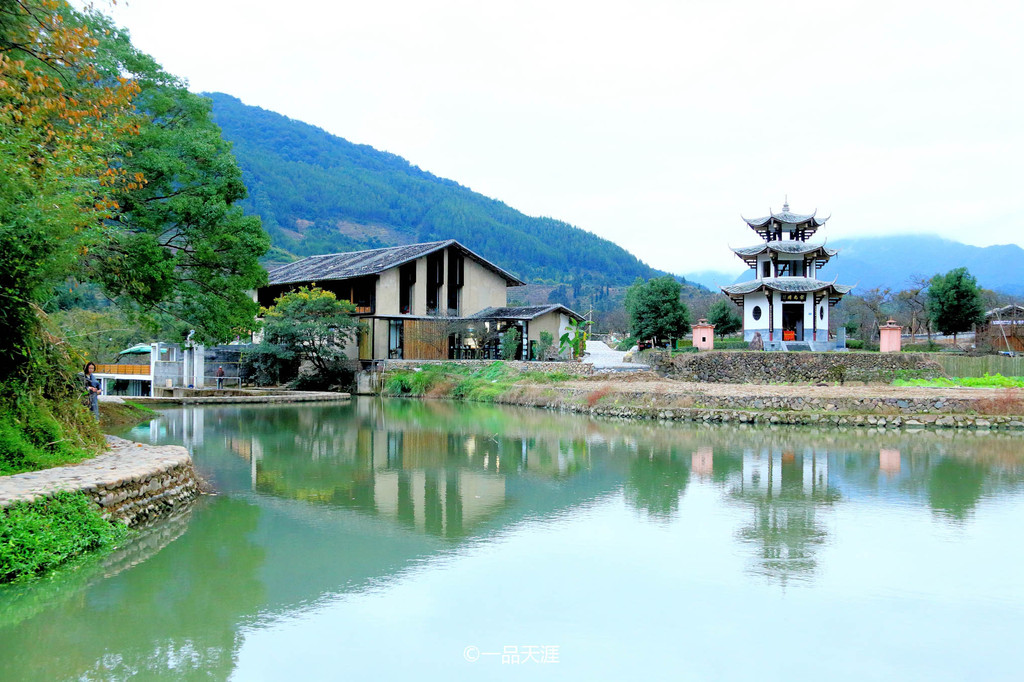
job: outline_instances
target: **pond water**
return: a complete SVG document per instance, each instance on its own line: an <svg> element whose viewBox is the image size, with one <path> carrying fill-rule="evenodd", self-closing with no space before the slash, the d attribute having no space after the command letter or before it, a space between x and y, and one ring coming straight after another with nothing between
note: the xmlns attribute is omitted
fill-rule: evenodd
<svg viewBox="0 0 1024 682"><path fill-rule="evenodd" d="M214 491L185 513L137 534L126 547L40 582L0 588L0 680L40 679L437 680L471 679L632 680L660 679L1017 680L1024 678L1024 589L1021 542L1024 521L1024 437L964 433L911 433L664 425L598 420L537 410L434 402L357 399L350 404L179 408L129 433L136 440L187 445Z"/></svg>

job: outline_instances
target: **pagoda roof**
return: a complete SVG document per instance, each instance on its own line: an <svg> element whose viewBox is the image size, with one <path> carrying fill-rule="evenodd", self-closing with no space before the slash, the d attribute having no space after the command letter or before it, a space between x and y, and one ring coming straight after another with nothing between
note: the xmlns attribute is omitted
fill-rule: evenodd
<svg viewBox="0 0 1024 682"><path fill-rule="evenodd" d="M750 266L755 267L757 256L767 252L792 255L813 255L819 267L824 264L832 257L838 254L838 250L826 247L824 242L810 242L795 240L782 240L765 242L752 246L731 249Z"/></svg>
<svg viewBox="0 0 1024 682"><path fill-rule="evenodd" d="M722 287L722 291L738 304L742 303L743 297L758 291L778 291L784 293L812 293L827 292L830 305L835 305L842 297L853 289L854 285L839 285L834 282L828 282L806 277L777 277L752 280Z"/></svg>
<svg viewBox="0 0 1024 682"><path fill-rule="evenodd" d="M749 226L764 237L774 228L778 228L786 225L803 230L809 235L814 233L818 228L824 226L829 217L821 219L816 217L816 210L810 214L802 214L791 212L787 201L783 206L781 213L776 213L770 210L769 215L752 219L741 217Z"/></svg>

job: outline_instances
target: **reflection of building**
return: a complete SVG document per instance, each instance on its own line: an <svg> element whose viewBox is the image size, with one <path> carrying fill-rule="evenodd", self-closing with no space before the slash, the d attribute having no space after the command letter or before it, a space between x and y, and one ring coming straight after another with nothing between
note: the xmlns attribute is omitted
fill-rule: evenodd
<svg viewBox="0 0 1024 682"><path fill-rule="evenodd" d="M701 446L694 451L691 458L691 468L694 473L700 475L711 475L713 472L713 450L711 446Z"/></svg>
<svg viewBox="0 0 1024 682"><path fill-rule="evenodd" d="M749 504L754 513L752 522L740 530L741 539L759 546L758 570L785 583L789 578L809 574L815 567L814 548L825 542L826 534L817 521L817 508L831 504L838 496L829 487L828 455L809 448L799 451L791 446L778 449L748 450L743 457L743 468L739 483L732 491L733 497Z"/></svg>
<svg viewBox="0 0 1024 682"><path fill-rule="evenodd" d="M313 256L270 270L268 285L257 292L259 304L270 307L276 298L299 287L316 285L355 305L356 313L368 328L360 337L357 348L350 349L350 357L365 361L383 359L448 359L497 356L500 336L513 327L518 329L522 342L517 357L527 359L533 355L531 343L539 341L541 331L549 331L556 340L567 328L569 319L582 320L581 316L560 305L507 307L507 287L526 284L513 275L452 240L441 241L345 253Z"/></svg>
<svg viewBox="0 0 1024 682"><path fill-rule="evenodd" d="M900 450L889 448L881 448L879 452L879 467L881 471L891 475L899 473L901 468L901 455Z"/></svg>
<svg viewBox="0 0 1024 682"><path fill-rule="evenodd" d="M732 250L754 270L753 280L722 287L722 291L743 309L744 337L748 342L759 332L766 349L787 350L787 343L800 344L793 347L801 349L830 350L833 346L828 339L829 309L854 287L818 280L817 273L838 251L826 247L824 241L809 241L817 230L825 225L827 219L817 219L814 213L807 215L791 213L786 202L780 213L745 221L763 240L762 244Z"/></svg>
<svg viewBox="0 0 1024 682"><path fill-rule="evenodd" d="M444 535L460 535L466 530L489 518L506 503L505 477L473 471L460 470L456 473L429 471L420 469L409 471L385 470L377 470L374 475L374 500L377 513L385 517L406 522L418 529L431 531Z"/></svg>

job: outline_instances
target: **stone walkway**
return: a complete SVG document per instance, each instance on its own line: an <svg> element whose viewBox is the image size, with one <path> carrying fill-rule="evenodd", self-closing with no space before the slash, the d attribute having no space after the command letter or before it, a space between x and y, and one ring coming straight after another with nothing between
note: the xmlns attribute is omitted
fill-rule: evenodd
<svg viewBox="0 0 1024 682"><path fill-rule="evenodd" d="M106 436L111 449L94 458L73 465L0 477L0 508L19 502L30 502L64 491L94 493L103 489L119 488L133 482L137 483L180 467L191 465L191 458L187 450L180 446L149 446L118 438Z"/></svg>
<svg viewBox="0 0 1024 682"><path fill-rule="evenodd" d="M586 356L582 360L593 364L595 372L610 371L636 371L648 369L648 365L643 364L623 362L624 351L618 351L611 348L604 341L587 340Z"/></svg>

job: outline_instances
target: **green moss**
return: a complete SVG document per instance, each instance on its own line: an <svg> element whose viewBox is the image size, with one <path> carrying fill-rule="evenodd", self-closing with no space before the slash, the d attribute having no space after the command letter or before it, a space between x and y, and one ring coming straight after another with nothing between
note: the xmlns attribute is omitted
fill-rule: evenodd
<svg viewBox="0 0 1024 682"><path fill-rule="evenodd" d="M31 579L57 567L89 551L114 545L126 536L127 529L104 520L95 506L83 493L60 493L53 497L31 503L20 503L0 511L0 583Z"/></svg>

